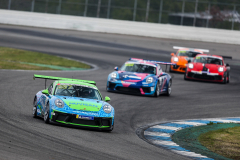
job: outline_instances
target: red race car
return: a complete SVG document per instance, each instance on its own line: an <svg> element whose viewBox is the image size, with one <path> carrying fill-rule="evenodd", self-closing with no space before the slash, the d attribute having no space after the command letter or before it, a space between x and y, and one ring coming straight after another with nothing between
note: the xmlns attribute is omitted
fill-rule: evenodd
<svg viewBox="0 0 240 160"><path fill-rule="evenodd" d="M230 57L225 57L214 55L204 54L200 54L196 56L192 62L187 65L186 71L184 75L184 79L186 80L191 79L209 81L218 82L225 83L223 84L229 83L230 79L230 68L229 64L225 64L223 58L232 58Z"/></svg>

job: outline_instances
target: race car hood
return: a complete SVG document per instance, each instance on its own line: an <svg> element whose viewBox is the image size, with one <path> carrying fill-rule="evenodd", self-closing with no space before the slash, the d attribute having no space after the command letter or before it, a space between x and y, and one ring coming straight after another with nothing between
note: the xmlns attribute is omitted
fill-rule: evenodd
<svg viewBox="0 0 240 160"><path fill-rule="evenodd" d="M122 71L118 71L119 79L120 80L132 82L138 82L143 80L148 76L152 74L144 73L128 72Z"/></svg>
<svg viewBox="0 0 240 160"><path fill-rule="evenodd" d="M211 64L196 63L193 63L194 67L194 70L201 71L202 71L204 67L207 68L208 71L211 72L218 72L218 68L222 66L221 65Z"/></svg>
<svg viewBox="0 0 240 160"><path fill-rule="evenodd" d="M57 97L64 101L65 104L70 108L75 110L88 111L92 111L96 112L100 110L103 104L103 101L99 101L97 100L84 98L78 97Z"/></svg>
<svg viewBox="0 0 240 160"><path fill-rule="evenodd" d="M188 63L189 57L185 56L178 56L178 60L177 64L181 65L186 64ZM172 60L173 63L177 63L175 62ZM191 60L191 59L190 58L190 60Z"/></svg>

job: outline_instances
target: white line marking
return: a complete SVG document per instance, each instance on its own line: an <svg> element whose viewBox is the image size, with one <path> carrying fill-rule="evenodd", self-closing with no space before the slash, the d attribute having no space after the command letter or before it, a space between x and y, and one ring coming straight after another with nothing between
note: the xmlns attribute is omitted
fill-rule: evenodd
<svg viewBox="0 0 240 160"><path fill-rule="evenodd" d="M169 126L155 125L157 126L153 126L149 128L155 128L162 129L173 130L175 131L183 128L179 127L173 127Z"/></svg>
<svg viewBox="0 0 240 160"><path fill-rule="evenodd" d="M182 124L191 125L196 126L207 125L203 123L191 122L183 121L181 122L173 122L171 123Z"/></svg>
<svg viewBox="0 0 240 160"><path fill-rule="evenodd" d="M164 133L158 132L154 132L144 131L144 135L157 136L167 137L171 137L171 134Z"/></svg>
<svg viewBox="0 0 240 160"><path fill-rule="evenodd" d="M240 123L240 121L228 120L226 120L214 118L215 119L201 119L203 120L212 121L216 121L220 123Z"/></svg>
<svg viewBox="0 0 240 160"><path fill-rule="evenodd" d="M180 146L178 145L172 141L168 141L156 140L148 140L157 145L161 145L174 146Z"/></svg>
<svg viewBox="0 0 240 160"><path fill-rule="evenodd" d="M196 157L207 158L209 157L203 156L200 154L199 154L192 152L184 151L172 150L172 151L185 156Z"/></svg>

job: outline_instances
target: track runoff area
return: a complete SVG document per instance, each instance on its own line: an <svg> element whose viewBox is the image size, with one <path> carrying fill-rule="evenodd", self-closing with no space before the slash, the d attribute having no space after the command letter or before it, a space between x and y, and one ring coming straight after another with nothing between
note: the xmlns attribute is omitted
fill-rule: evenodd
<svg viewBox="0 0 240 160"><path fill-rule="evenodd" d="M0 92L1 110L1 130L0 134L1 138L0 149L1 157L7 159L13 159L17 157L24 159L47 159L51 158L64 159L100 159L111 159L115 158L122 159L189 159L189 157L181 155L171 151L151 145L139 139L135 132L142 126L149 126L148 128L156 124L161 124L165 122L176 122L177 120L192 119L204 119L224 117L239 117L239 84L240 75L239 62L239 58L233 58L233 60L227 60L231 67L231 82L226 85L215 83L192 81L185 81L182 74L174 73L170 73L173 78L172 93L170 97L162 96L158 98L106 92L106 83L108 74L112 72L115 66L120 66L131 57L161 61L170 62L172 52L175 52L172 46L184 46L209 49L211 54L219 55L234 54L238 57L236 53L240 53L240 47L237 45L210 43L178 40L160 39L122 35L82 32L33 28L14 26L0 25L0 46L9 47L41 52L60 56L87 62L98 66L98 70L87 72L76 71L68 72L28 71L24 72L4 70L0 70L1 78L0 76L1 83L0 87L4 92ZM32 119L32 104L35 93L44 87L44 83L38 80L32 81L33 74L37 74L78 79L94 80L103 97L108 96L111 98L110 104L115 108L115 126L113 132L108 133L55 125L47 125L40 119ZM46 85L49 86L51 82L49 80ZM42 156L35 156L38 154Z"/></svg>

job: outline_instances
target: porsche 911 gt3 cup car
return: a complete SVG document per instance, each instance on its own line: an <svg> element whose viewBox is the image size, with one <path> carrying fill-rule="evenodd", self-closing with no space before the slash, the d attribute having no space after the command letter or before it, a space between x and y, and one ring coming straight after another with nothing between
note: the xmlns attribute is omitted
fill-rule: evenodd
<svg viewBox="0 0 240 160"><path fill-rule="evenodd" d="M171 60L172 63L176 63L176 65L170 66L170 72L182 72L184 73L186 69L188 63L192 61L196 55L200 54L204 54L204 52L209 52L209 50L203 49L199 49L183 47L174 46L173 48L178 50L176 54L172 53L171 54L172 57Z"/></svg>
<svg viewBox="0 0 240 160"><path fill-rule="evenodd" d="M230 68L229 64L225 64L222 56L213 55L205 54L200 54L202 55L197 55L193 61L194 62L189 63L185 73L184 75L184 79L186 80L191 79L209 81L216 82L220 82L225 83L225 84L230 82Z"/></svg>
<svg viewBox="0 0 240 160"><path fill-rule="evenodd" d="M110 97L105 97L105 102L103 99L99 91L95 85L96 83L93 81L82 80L76 79L71 79L59 77L46 76L42 75L34 75L34 79L37 78L55 80L47 89L39 91L34 97L33 106L33 117L42 117L46 123L53 122L62 124L79 126L89 128L99 128L97 129L112 131L114 127L114 108L107 102L110 101Z"/></svg>
<svg viewBox="0 0 240 160"><path fill-rule="evenodd" d="M172 80L171 76L167 73L163 72L161 67L160 64L170 65L174 65L174 63L162 62L158 61L146 60L134 58L130 58L129 61L125 62L119 71L117 66L116 68L115 66L115 71L109 74L106 87L107 91L118 92L128 93L132 94L136 94L154 96L158 97L161 94L165 94L169 96L170 96L172 89L171 90L172 84Z"/></svg>

